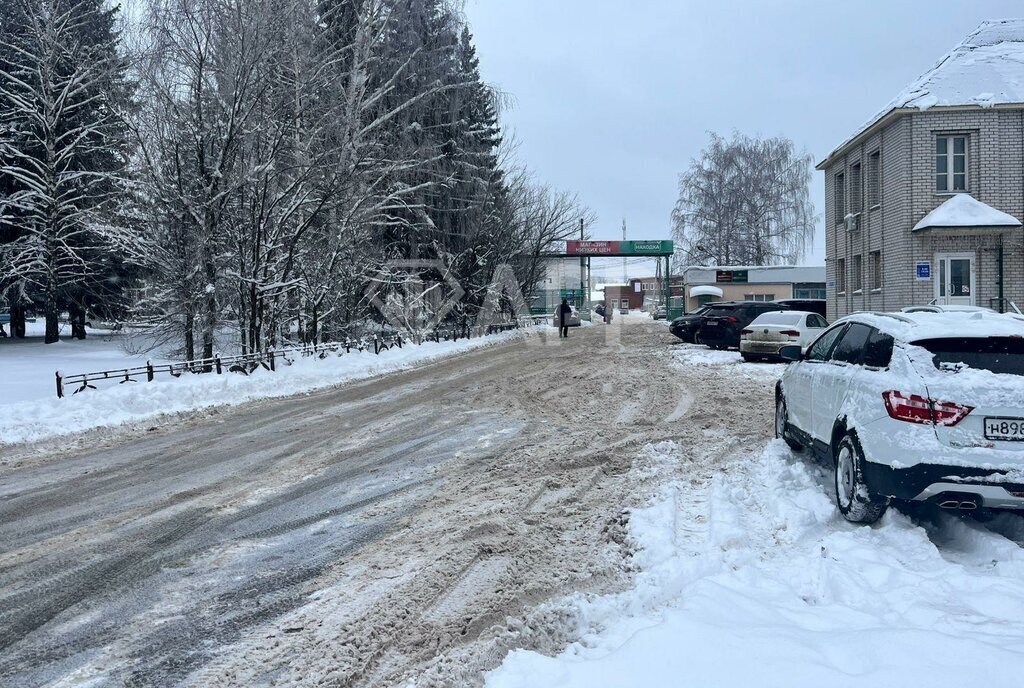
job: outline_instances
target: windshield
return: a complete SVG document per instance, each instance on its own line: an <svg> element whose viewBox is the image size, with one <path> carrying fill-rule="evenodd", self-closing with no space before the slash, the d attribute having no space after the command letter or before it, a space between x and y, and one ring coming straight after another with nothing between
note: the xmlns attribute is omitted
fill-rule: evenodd
<svg viewBox="0 0 1024 688"><path fill-rule="evenodd" d="M934 354L933 361L938 369L955 370L963 366L975 369L985 370L1000 374L1024 375L1024 338L1018 337L962 337L930 339L912 342Z"/></svg>
<svg viewBox="0 0 1024 688"><path fill-rule="evenodd" d="M768 325L795 326L799 325L803 317L803 313L785 312L769 312L759 316L753 321L752 326L757 325Z"/></svg>

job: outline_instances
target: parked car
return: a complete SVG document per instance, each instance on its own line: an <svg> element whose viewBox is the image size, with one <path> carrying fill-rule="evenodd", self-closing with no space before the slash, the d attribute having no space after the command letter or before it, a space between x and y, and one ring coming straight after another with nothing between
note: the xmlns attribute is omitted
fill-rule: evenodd
<svg viewBox="0 0 1024 688"><path fill-rule="evenodd" d="M966 312L970 313L977 312L981 312L994 313L995 311L991 309L977 306L928 304L921 306L913 306L902 308L900 312L907 313L929 312L934 313L957 312Z"/></svg>
<svg viewBox="0 0 1024 688"><path fill-rule="evenodd" d="M578 311L575 306L570 305L571 311L568 317L567 316L566 326L571 327L577 327L581 325L581 319ZM552 324L555 328L559 326L559 316L557 310L558 306L556 306L556 311L552 318Z"/></svg>
<svg viewBox="0 0 1024 688"><path fill-rule="evenodd" d="M652 314L652 318L656 320L665 319L667 318L667 308L663 305L658 305L653 309Z"/></svg>
<svg viewBox="0 0 1024 688"><path fill-rule="evenodd" d="M708 311L711 305L706 305L688 314L682 316L673 320L670 325L670 332L684 342L695 343L695 335L699 329L701 316Z"/></svg>
<svg viewBox="0 0 1024 688"><path fill-rule="evenodd" d="M749 325L755 318L763 313L789 309L773 302L738 301L716 303L702 315L697 338L698 342L715 349L738 348L740 344L741 331Z"/></svg>
<svg viewBox="0 0 1024 688"><path fill-rule="evenodd" d="M779 351L783 346L798 345L803 349L809 345L829 324L820 314L801 311L774 311L759 315L753 322L741 331L740 351L743 358L748 361L771 359L780 360Z"/></svg>
<svg viewBox="0 0 1024 688"><path fill-rule="evenodd" d="M816 313L824 318L827 314L826 310L827 302L823 299L801 299L793 298L791 299L782 299L772 302L785 307L779 310L795 310Z"/></svg>
<svg viewBox="0 0 1024 688"><path fill-rule="evenodd" d="M890 314L860 313L843 318L819 336L802 355L799 346L785 346L779 354L792 361L776 387L775 433L795 449L806 447L833 467L837 507L849 522L868 523L878 520L893 499L932 503L954 510L1024 508L1024 322L1004 315L984 313L922 313Z"/></svg>

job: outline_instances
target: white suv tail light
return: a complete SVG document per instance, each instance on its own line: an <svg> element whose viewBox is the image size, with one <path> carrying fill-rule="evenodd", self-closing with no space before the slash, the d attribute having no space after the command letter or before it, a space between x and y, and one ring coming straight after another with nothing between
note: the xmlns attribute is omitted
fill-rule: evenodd
<svg viewBox="0 0 1024 688"><path fill-rule="evenodd" d="M950 427L956 425L972 411L974 407L964 405L951 402L939 401L914 394L908 394L891 390L883 393L886 409L891 418L902 421L923 424L931 424Z"/></svg>

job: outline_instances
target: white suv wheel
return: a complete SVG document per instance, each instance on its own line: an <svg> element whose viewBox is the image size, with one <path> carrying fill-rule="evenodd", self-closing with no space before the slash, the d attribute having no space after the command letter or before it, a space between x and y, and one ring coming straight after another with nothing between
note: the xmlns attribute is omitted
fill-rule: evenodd
<svg viewBox="0 0 1024 688"><path fill-rule="evenodd" d="M851 447L841 446L836 461L836 481L837 499L840 506L848 511L855 500L855 487L856 480L854 459Z"/></svg>
<svg viewBox="0 0 1024 688"><path fill-rule="evenodd" d="M868 524L876 522L885 512L889 503L888 498L873 495L864 480L861 469L863 460L857 442L850 433L843 437L835 451L835 459L834 484L836 492L836 502L839 510L846 520L855 523Z"/></svg>
<svg viewBox="0 0 1024 688"><path fill-rule="evenodd" d="M799 451L803 449L802 445L787 435L786 431L788 426L788 411L785 399L780 393L777 397L776 403L775 426L775 437L783 439L792 450Z"/></svg>

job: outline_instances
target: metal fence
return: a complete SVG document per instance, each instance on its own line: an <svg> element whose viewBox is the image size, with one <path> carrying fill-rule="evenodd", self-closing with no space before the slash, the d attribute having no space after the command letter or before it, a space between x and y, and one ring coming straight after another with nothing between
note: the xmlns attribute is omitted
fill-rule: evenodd
<svg viewBox="0 0 1024 688"><path fill-rule="evenodd" d="M390 333L336 342L314 344L228 356L218 354L213 357L179 362L157 364L147 361L146 365L120 369L67 375L58 370L55 374L57 398L63 398L68 389L73 394L96 388L94 383L107 381L121 384L155 380L156 375L169 375L176 378L186 373L195 374L231 372L247 375L260 368L275 372L280 364L290 365L299 358L315 356L322 359L332 355L342 355L357 351L372 351L377 354L395 347L418 345L428 341L441 342L485 336L520 327L520 321L472 327L467 326L433 330L427 333L407 335L403 337L401 333Z"/></svg>

